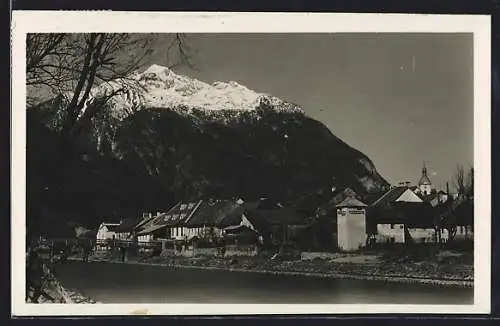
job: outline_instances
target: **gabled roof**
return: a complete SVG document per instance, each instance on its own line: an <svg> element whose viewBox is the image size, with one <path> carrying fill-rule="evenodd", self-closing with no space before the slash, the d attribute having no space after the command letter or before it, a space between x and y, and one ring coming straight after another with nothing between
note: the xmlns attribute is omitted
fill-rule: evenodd
<svg viewBox="0 0 500 326"><path fill-rule="evenodd" d="M234 225L236 226L231 226L227 227L224 229L227 236L232 236L248 234L252 235L256 235L258 233L257 232L246 226L242 225Z"/></svg>
<svg viewBox="0 0 500 326"><path fill-rule="evenodd" d="M136 220L132 218L126 218L128 219L124 219L119 226L113 229L113 232L120 233L126 233L133 232L135 228L136 222Z"/></svg>
<svg viewBox="0 0 500 326"><path fill-rule="evenodd" d="M167 227L174 227L182 225L187 221L191 216L201 203L201 201L197 202L191 202L187 203L179 202L167 212L159 215L150 220L141 227L137 234L142 235L151 233Z"/></svg>
<svg viewBox="0 0 500 326"><path fill-rule="evenodd" d="M156 217L159 215L155 215L157 216L148 216L142 219L136 224L135 228L136 230L141 228Z"/></svg>
<svg viewBox="0 0 500 326"><path fill-rule="evenodd" d="M121 225L118 223L102 223L100 227L106 227L108 231L113 232L115 232L115 228L116 229Z"/></svg>
<svg viewBox="0 0 500 326"><path fill-rule="evenodd" d="M120 220L116 220L118 221L110 222L103 222L99 225L101 226L112 227L120 225Z"/></svg>
<svg viewBox="0 0 500 326"><path fill-rule="evenodd" d="M340 203L336 205L337 208L348 207L367 207L367 205L356 198L354 197L347 197Z"/></svg>
<svg viewBox="0 0 500 326"><path fill-rule="evenodd" d="M259 207L260 201L253 201L251 202L246 202L242 204L238 205L231 211L227 213L221 221L219 221L219 226L222 227L226 227L231 226L238 225L241 223L243 214L248 211L257 209Z"/></svg>
<svg viewBox="0 0 500 326"><path fill-rule="evenodd" d="M195 213L202 203L201 199L200 201L194 202L180 202L171 209L167 213L163 214L159 221L153 221L153 224L164 224L167 226L172 226L172 227L184 225L193 215Z"/></svg>
<svg viewBox="0 0 500 326"><path fill-rule="evenodd" d="M185 224L187 227L210 226L217 226L221 225L223 221L229 213L233 212L233 211L240 206L234 201L232 200L211 200L207 201L203 201L188 220L186 220Z"/></svg>
<svg viewBox="0 0 500 326"><path fill-rule="evenodd" d="M398 198L400 198L406 191L410 191L413 192L409 187L403 186L397 186L395 187L394 187L388 191L372 204L371 206L383 206L393 202L396 202Z"/></svg>

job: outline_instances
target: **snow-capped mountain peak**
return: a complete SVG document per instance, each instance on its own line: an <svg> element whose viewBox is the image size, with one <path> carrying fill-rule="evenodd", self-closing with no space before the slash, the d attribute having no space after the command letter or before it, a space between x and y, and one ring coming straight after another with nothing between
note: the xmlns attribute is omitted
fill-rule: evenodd
<svg viewBox="0 0 500 326"><path fill-rule="evenodd" d="M297 106L270 95L256 92L234 81L223 82L219 81L209 84L193 78L178 74L164 66L153 64L142 72L135 72L125 79L121 79L99 85L92 90L92 96L96 98L108 95L112 92L116 93L109 101L114 116L123 119L136 109L151 107L163 107L172 109L181 108L181 110L199 109L212 111L227 110L247 111L254 110L262 101L266 101L279 110L299 112L303 113L302 109Z"/></svg>
<svg viewBox="0 0 500 326"><path fill-rule="evenodd" d="M107 106L112 117L122 120L138 110L155 107L175 110L181 114L188 114L194 109L202 110L211 116L219 116L218 111L232 111L243 112L254 111L264 102L269 104L275 111L305 113L302 109L296 105L282 100L272 95L256 92L235 81L217 81L210 84L197 79L178 74L164 66L153 64L142 72L136 71L132 73L127 77L103 83L94 87L91 91L90 96L86 102L86 106L100 98L107 98ZM73 94L67 94L66 98L71 98Z"/></svg>

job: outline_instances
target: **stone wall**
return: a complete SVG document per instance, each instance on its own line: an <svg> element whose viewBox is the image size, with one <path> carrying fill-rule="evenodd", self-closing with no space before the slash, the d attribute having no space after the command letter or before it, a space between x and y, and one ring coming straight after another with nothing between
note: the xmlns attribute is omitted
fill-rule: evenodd
<svg viewBox="0 0 500 326"><path fill-rule="evenodd" d="M301 259L304 260L323 259L327 260L334 259L339 257L339 254L337 253L321 252L302 252L301 255Z"/></svg>
<svg viewBox="0 0 500 326"><path fill-rule="evenodd" d="M244 246L240 245L230 245L226 246L225 256L227 257L236 256L254 256L258 255L259 251L257 246L253 245Z"/></svg>
<svg viewBox="0 0 500 326"><path fill-rule="evenodd" d="M220 249L215 247L209 248L194 248L191 246L181 246L177 250L170 248L166 248L162 250L162 256L180 256L185 257L208 256L220 256ZM223 255L227 257L238 256L254 256L258 255L259 251L257 246L228 245L225 249L225 254Z"/></svg>

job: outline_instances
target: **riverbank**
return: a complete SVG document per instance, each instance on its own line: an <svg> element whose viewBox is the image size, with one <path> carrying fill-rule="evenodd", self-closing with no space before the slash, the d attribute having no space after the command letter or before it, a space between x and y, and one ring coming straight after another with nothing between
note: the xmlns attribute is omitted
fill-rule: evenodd
<svg viewBox="0 0 500 326"><path fill-rule="evenodd" d="M44 265L44 272L45 276L42 282L42 291L47 294L48 297L41 295L36 302L31 301L30 298L27 298L27 303L47 304L54 303L81 304L93 304L98 303L92 299L81 294L78 290L65 288L49 269Z"/></svg>
<svg viewBox="0 0 500 326"><path fill-rule="evenodd" d="M285 261L273 260L263 257L240 257L224 258L204 256L191 258L171 256L163 257L137 258L131 258L124 262L110 254L102 254L88 258L90 262L102 262L159 266L170 268L189 268L194 269L268 274L275 275L302 276L321 278L368 280L388 282L427 284L439 286L472 287L474 283L473 274L473 265L470 258L455 254L446 254L438 255L435 259L401 263L397 261L392 261L374 254L339 254L330 258L319 258L304 260ZM80 259L75 257L71 259Z"/></svg>

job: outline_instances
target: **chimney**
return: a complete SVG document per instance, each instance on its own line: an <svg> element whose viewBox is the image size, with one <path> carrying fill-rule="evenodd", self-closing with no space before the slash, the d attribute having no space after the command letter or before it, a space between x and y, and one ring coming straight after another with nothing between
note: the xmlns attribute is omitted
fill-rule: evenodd
<svg viewBox="0 0 500 326"><path fill-rule="evenodd" d="M449 188L449 184L450 183L446 182L446 193L449 197L450 193Z"/></svg>
<svg viewBox="0 0 500 326"><path fill-rule="evenodd" d="M149 218L153 217L152 216L152 213L149 213Z"/></svg>

